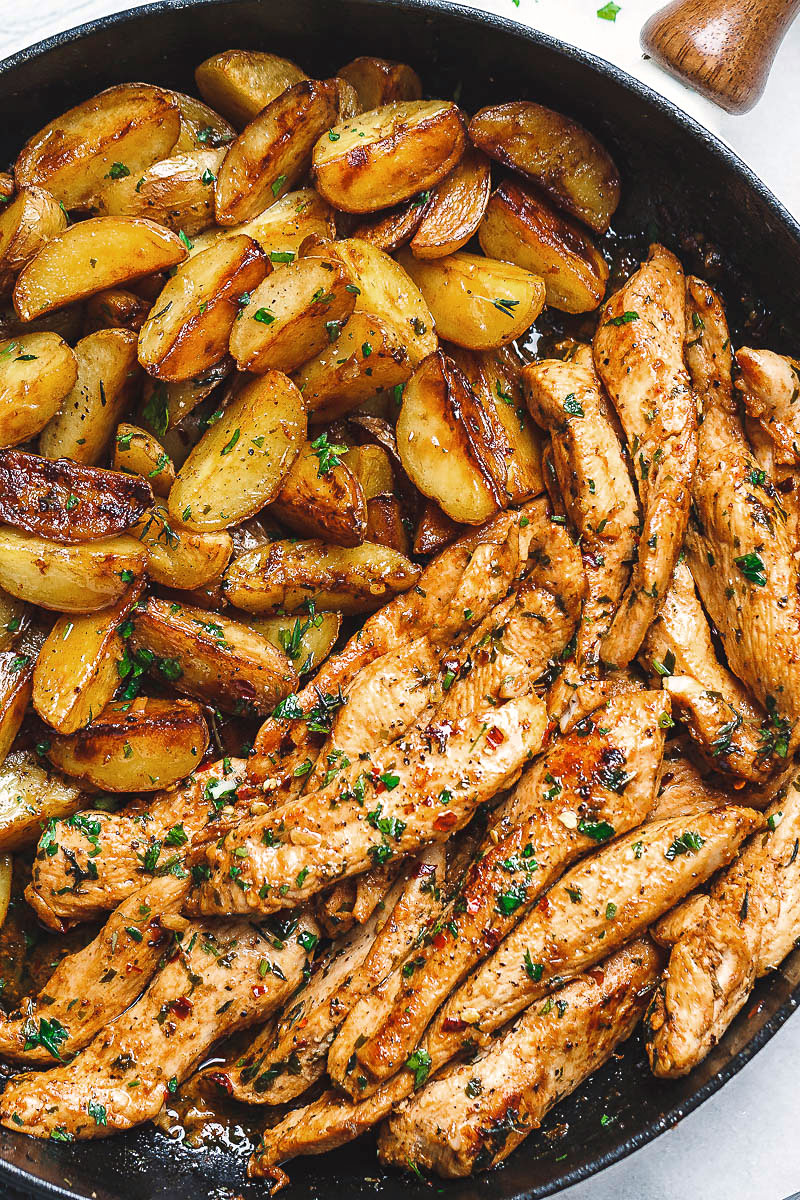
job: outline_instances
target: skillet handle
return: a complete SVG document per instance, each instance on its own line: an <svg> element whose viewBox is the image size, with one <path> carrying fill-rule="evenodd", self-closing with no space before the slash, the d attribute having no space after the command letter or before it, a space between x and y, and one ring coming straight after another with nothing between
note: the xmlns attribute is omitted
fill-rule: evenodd
<svg viewBox="0 0 800 1200"><path fill-rule="evenodd" d="M642 46L658 64L731 113L745 113L754 106L765 88L771 67L782 40L800 9L800 0L674 0L646 22L641 35Z"/></svg>

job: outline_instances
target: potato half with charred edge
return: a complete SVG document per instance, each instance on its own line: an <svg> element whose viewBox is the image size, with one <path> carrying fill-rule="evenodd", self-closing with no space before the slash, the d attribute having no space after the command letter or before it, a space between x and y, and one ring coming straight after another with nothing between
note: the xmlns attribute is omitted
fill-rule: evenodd
<svg viewBox="0 0 800 1200"><path fill-rule="evenodd" d="M163 507L157 505L153 510L142 517L133 531L148 549L147 574L153 582L172 589L189 591L204 587L221 576L231 557L233 543L229 533L222 531L201 533L188 529L174 521Z"/></svg>
<svg viewBox="0 0 800 1200"><path fill-rule="evenodd" d="M293 85L306 79L305 73L290 60L266 52L234 49L219 53L205 60L195 69L195 81L203 98L237 127L242 128L270 103Z"/></svg>
<svg viewBox="0 0 800 1200"><path fill-rule="evenodd" d="M21 726L30 702L33 683L33 672L39 647L43 638L37 631L27 630L13 645L0 652L0 764L5 759Z"/></svg>
<svg viewBox="0 0 800 1200"><path fill-rule="evenodd" d="M69 816L80 809L88 807L89 801L82 789L75 783L53 771L32 751L16 749L9 753L0 767L0 849L4 853L17 851L36 844L41 835L43 826L50 820Z"/></svg>
<svg viewBox="0 0 800 1200"><path fill-rule="evenodd" d="M305 438L307 420L304 400L299 390L288 377L277 371L271 371L246 383L225 409L220 419L210 426L179 471L169 497L169 510L174 519L195 530L210 531L227 528L253 515L275 497Z"/></svg>
<svg viewBox="0 0 800 1200"><path fill-rule="evenodd" d="M304 674L316 669L330 653L341 629L342 617L339 612L310 613L306 616L250 618L247 624L286 655L299 673Z"/></svg>
<svg viewBox="0 0 800 1200"><path fill-rule="evenodd" d="M21 320L28 321L97 293L173 267L186 257L186 248L178 236L157 223L141 217L105 216L78 222L47 242L18 276L13 293L14 306Z"/></svg>
<svg viewBox="0 0 800 1200"><path fill-rule="evenodd" d="M18 186L36 185L45 188L69 209L84 207L92 202L114 169L138 175L153 162L167 155L179 137L181 120L179 107L169 91L141 83L126 83L109 88L54 119L27 142L16 160L14 171Z"/></svg>
<svg viewBox="0 0 800 1200"><path fill-rule="evenodd" d="M172 155L190 154L197 150L216 150L226 148L235 138L236 132L232 125L217 111L196 97L177 91L169 91L179 108L181 119L181 130L177 141L172 149Z"/></svg>
<svg viewBox="0 0 800 1200"><path fill-rule="evenodd" d="M422 83L416 72L408 64L371 56L360 56L339 69L336 74L349 82L355 89L363 111L369 111L396 101L409 101L420 100L422 96Z"/></svg>
<svg viewBox="0 0 800 1200"><path fill-rule="evenodd" d="M139 362L148 373L160 379L178 381L197 377L225 356L233 324L240 312L239 298L258 287L271 268L260 247L252 238L242 235L211 246L208 250L190 259L168 282L157 299L139 334L138 353Z"/></svg>
<svg viewBox="0 0 800 1200"><path fill-rule="evenodd" d="M128 289L112 288L93 296L86 302L84 332L88 333L108 328L123 328L138 332L151 309L151 303Z"/></svg>
<svg viewBox="0 0 800 1200"><path fill-rule="evenodd" d="M230 351L240 370L261 373L273 369L290 373L330 345L332 329L336 335L353 312L357 296L352 280L337 257L333 254L328 258L301 258L276 270L255 289L249 303L231 330Z"/></svg>
<svg viewBox="0 0 800 1200"><path fill-rule="evenodd" d="M426 206L419 225L410 241L410 246L415 257L425 259L442 257L460 250L470 239L479 227L489 201L491 186L491 171L488 157L469 144L461 160L436 188Z"/></svg>
<svg viewBox="0 0 800 1200"><path fill-rule="evenodd" d="M139 541L127 534L101 540L65 545L6 526L0 526L0 586L12 595L49 610L72 613L94 612L115 603L134 580L143 574L146 564L146 551Z"/></svg>
<svg viewBox="0 0 800 1200"><path fill-rule="evenodd" d="M380 211L361 220L352 232L353 237L365 241L390 254L409 242L421 223L425 210L430 201L428 193L384 211Z"/></svg>
<svg viewBox="0 0 800 1200"><path fill-rule="evenodd" d="M146 480L117 472L84 465L64 459L56 461L16 450L0 451L0 520L45 538L68 543L105 538L129 529L152 504L152 490Z"/></svg>
<svg viewBox="0 0 800 1200"><path fill-rule="evenodd" d="M259 243L272 264L276 265L293 261L306 237L331 238L335 237L335 224L330 206L312 189L307 188L289 192L271 203L251 220L230 228L216 227L195 237L190 255L194 255L223 240L244 234Z"/></svg>
<svg viewBox="0 0 800 1200"><path fill-rule="evenodd" d="M58 618L44 642L34 668L32 701L37 714L60 734L70 734L89 724L95 714L99 714L112 699L120 681L118 666L125 654L125 645L119 630L142 591L142 580L132 586L118 603L100 613Z"/></svg>
<svg viewBox="0 0 800 1200"><path fill-rule="evenodd" d="M310 442L305 443L284 479L281 488L269 510L289 529L306 537L319 538L343 546L358 546L365 540L367 520L366 500L361 486L346 462L338 456L348 449L329 440L328 434L324 433Z"/></svg>
<svg viewBox="0 0 800 1200"><path fill-rule="evenodd" d="M465 376L452 360L440 351L421 364L404 390L402 406L397 424L397 447L406 473L422 494L434 500L451 519L460 523L479 524L508 503L505 491L507 446L502 427L498 428L471 388Z"/></svg>
<svg viewBox="0 0 800 1200"><path fill-rule="evenodd" d="M307 172L314 146L321 134L338 120L338 89L333 81L302 80L284 92L264 108L245 128L229 149L218 175L215 187L216 220L220 225L235 225L253 218L270 202L291 189Z"/></svg>
<svg viewBox="0 0 800 1200"><path fill-rule="evenodd" d="M519 172L536 184L563 210L581 220L597 233L605 233L620 200L620 179L616 166L607 151L583 126L563 115L533 102L519 101L482 108L469 122L469 136L473 144L495 159Z"/></svg>
<svg viewBox="0 0 800 1200"><path fill-rule="evenodd" d="M15 275L32 260L46 242L66 229L67 225L66 215L56 199L42 188L28 187L21 190L0 214L0 290L11 290Z"/></svg>
<svg viewBox="0 0 800 1200"><path fill-rule="evenodd" d="M478 234L481 247L487 256L509 262L540 275L544 281L548 305L570 313L591 312L599 306L605 293L609 270L603 256L585 232L573 221L557 212L536 193L511 180L502 183L492 196Z"/></svg>
<svg viewBox="0 0 800 1200"><path fill-rule="evenodd" d="M75 354L59 335L45 332L26 334L12 340L0 342L0 446L11 446L35 436L57 412L61 402L74 386L78 372L78 363Z"/></svg>
<svg viewBox="0 0 800 1200"><path fill-rule="evenodd" d="M137 609L130 644L136 651L144 650L171 664L170 679L175 688L231 713L268 715L282 698L296 690L298 679L296 667L272 642L249 626L211 612L150 597L143 608Z"/></svg>
<svg viewBox="0 0 800 1200"><path fill-rule="evenodd" d="M167 496L175 479L175 467L160 443L147 431L129 423L123 422L118 427L114 441L113 464L114 470L144 477L154 493L160 496Z"/></svg>
<svg viewBox="0 0 800 1200"><path fill-rule="evenodd" d="M190 700L138 698L131 702L111 702L88 727L70 736L56 736L51 739L47 756L54 765L72 777L111 792L153 792L169 786L184 778L199 766L209 742L209 731L199 705Z"/></svg>
<svg viewBox="0 0 800 1200"><path fill-rule="evenodd" d="M227 354L211 367L195 376L185 380L169 381L156 380L149 376L145 378L140 416L158 438L162 439L179 425L222 383L229 377L234 369L233 360ZM184 429L190 426L188 421Z"/></svg>
<svg viewBox="0 0 800 1200"><path fill-rule="evenodd" d="M351 548L331 546L316 540L279 541L248 551L233 561L225 573L222 591L233 605L256 615L275 613L278 609L292 614L306 610L309 602L313 602L317 610L356 613L373 611L392 596L413 586L419 576L419 568L403 555L386 547L366 542Z"/></svg>
<svg viewBox="0 0 800 1200"><path fill-rule="evenodd" d="M313 150L312 171L317 189L333 206L347 212L368 213L400 203L438 184L462 157L466 142L464 119L457 106L449 101L408 100L389 103L341 123L320 137Z"/></svg>
<svg viewBox="0 0 800 1200"><path fill-rule="evenodd" d="M425 556L437 553L459 536L462 528L450 519L435 502L428 500L424 504L416 526L413 545L414 555Z"/></svg>
<svg viewBox="0 0 800 1200"><path fill-rule="evenodd" d="M157 161L138 177L126 176L110 180L98 196L97 207L102 215L124 215L148 217L173 230L191 236L214 225L214 183L224 156L222 149L198 149Z"/></svg>

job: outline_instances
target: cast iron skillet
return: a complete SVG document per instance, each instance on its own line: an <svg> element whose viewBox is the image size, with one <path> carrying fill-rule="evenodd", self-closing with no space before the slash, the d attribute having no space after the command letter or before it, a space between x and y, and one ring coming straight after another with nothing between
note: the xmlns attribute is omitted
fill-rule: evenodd
<svg viewBox="0 0 800 1200"><path fill-rule="evenodd" d="M723 292L734 328L750 342L787 350L800 347L800 310L796 303L796 282L800 275L800 227L741 161L674 106L607 63L503 19L432 0L178 0L104 18L48 40L0 64L0 161L11 161L24 140L57 113L114 82L145 80L194 92L192 68L211 53L231 47L261 48L294 58L308 71L323 77L359 53L387 56L412 62L435 97L457 94L468 112L488 103L521 98L539 100L582 121L608 146L622 171L624 199L614 227L643 251L647 238L660 237ZM687 1079L664 1084L651 1077L638 1039L551 1114L541 1135L530 1137L502 1168L467 1181L436 1185L449 1200L516 1200L546 1196L609 1165L676 1123L736 1073L785 1021L800 999L800 949L762 983L714 1053ZM70 1146L38 1141L0 1129L0 1179L51 1197L92 1197L101 1200L180 1200L265 1195L266 1185L243 1183L245 1152L222 1148L194 1153L148 1128L121 1137ZM329 1155L293 1162L285 1200L373 1197L400 1200L411 1190L425 1198L429 1191L411 1177L379 1171L372 1142L364 1139Z"/></svg>

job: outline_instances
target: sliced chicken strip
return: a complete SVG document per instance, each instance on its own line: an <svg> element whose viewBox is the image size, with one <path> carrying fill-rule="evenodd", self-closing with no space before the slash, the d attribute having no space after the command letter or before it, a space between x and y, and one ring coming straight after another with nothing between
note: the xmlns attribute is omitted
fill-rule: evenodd
<svg viewBox="0 0 800 1200"><path fill-rule="evenodd" d="M171 1092L185 1079L214 1041L266 1018L299 984L308 961L307 945L315 945L319 928L303 915L289 923L285 919L254 924L243 920L205 921L187 926L168 961L139 1001L94 1038L68 1066L13 1077L0 1098L0 1124L37 1136L61 1136L61 1140L102 1137L128 1129L155 1116Z"/></svg>
<svg viewBox="0 0 800 1200"><path fill-rule="evenodd" d="M793 466L800 464L800 362L770 351L742 347L736 354L739 374L735 385L742 398L748 416L759 422L774 444L776 460L780 465Z"/></svg>
<svg viewBox="0 0 800 1200"><path fill-rule="evenodd" d="M665 754L663 771L659 793L649 819L655 822L677 816L684 816L717 808L729 802L729 796L709 783L685 753L679 743L673 742Z"/></svg>
<svg viewBox="0 0 800 1200"><path fill-rule="evenodd" d="M206 849L195 870L206 877L194 893L193 904L200 911L217 913L269 911L300 904L337 878L348 877L395 856L405 855L432 841L441 841L467 823L475 809L514 781L527 759L539 750L546 730L546 708L534 695L481 710L457 721L442 721L404 741L374 752L367 762L357 761L326 788L300 797L263 816L243 820Z"/></svg>
<svg viewBox="0 0 800 1200"><path fill-rule="evenodd" d="M695 398L684 362L685 290L683 271L677 259L662 246L653 245L646 262L605 305L594 341L595 366L623 425L644 515L636 562L625 597L601 646L601 658L611 664L623 666L633 658L663 601L683 541L689 510L691 486L697 459L697 415Z"/></svg>
<svg viewBox="0 0 800 1200"><path fill-rule="evenodd" d="M639 826L653 807L660 778L664 738L662 723L669 718L669 703L665 693L651 691L619 697L584 720L572 733L559 737L537 762L530 767L493 822L460 891L412 961L396 971L353 1009L332 1046L327 1065L333 1083L357 1097L374 1089L376 1083L394 1074L410 1055L439 1005L481 959L492 951L571 862L611 837Z"/></svg>
<svg viewBox="0 0 800 1200"><path fill-rule="evenodd" d="M662 957L650 938L630 943L588 974L556 992L543 1005L533 1004L510 1030L472 1061L449 1068L412 1098L404 1102L382 1127L378 1143L380 1160L385 1164L430 1169L443 1177L458 1178L498 1165L539 1126L546 1113L608 1059L614 1050L630 1036L645 1010L650 993L657 980Z"/></svg>

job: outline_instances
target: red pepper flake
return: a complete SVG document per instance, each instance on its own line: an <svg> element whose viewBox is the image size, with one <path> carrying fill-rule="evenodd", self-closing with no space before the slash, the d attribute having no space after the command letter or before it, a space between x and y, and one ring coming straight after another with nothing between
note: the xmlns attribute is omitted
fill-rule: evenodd
<svg viewBox="0 0 800 1200"><path fill-rule="evenodd" d="M506 740L506 736L500 728L496 726L492 726L488 731L486 735L486 740L491 746L495 747L501 744Z"/></svg>
<svg viewBox="0 0 800 1200"><path fill-rule="evenodd" d="M373 769L370 776L374 788L377 794L387 791L386 785L383 781L380 774L375 767Z"/></svg>
<svg viewBox="0 0 800 1200"><path fill-rule="evenodd" d="M551 910L551 904L547 895L543 895L539 901L537 906L545 915L549 915Z"/></svg>
<svg viewBox="0 0 800 1200"><path fill-rule="evenodd" d="M193 1010L193 1004L187 996L181 996L169 1002L168 1007L175 1015L183 1019L189 1016Z"/></svg>
<svg viewBox="0 0 800 1200"><path fill-rule="evenodd" d="M447 942L445 934L441 931L438 931L432 939L436 949L443 949Z"/></svg>
<svg viewBox="0 0 800 1200"><path fill-rule="evenodd" d="M268 990L266 986L262 984L254 985L251 989L253 997L257 999L265 994Z"/></svg>
<svg viewBox="0 0 800 1200"><path fill-rule="evenodd" d="M442 1022L442 1028L443 1032L462 1032L466 1027L466 1022L460 1019L450 1018L444 1018Z"/></svg>
<svg viewBox="0 0 800 1200"><path fill-rule="evenodd" d="M208 1077L210 1081L230 1096L233 1094L233 1085L228 1075L224 1072L212 1072Z"/></svg>
<svg viewBox="0 0 800 1200"><path fill-rule="evenodd" d="M125 967L126 973L135 973L142 974L142 968L136 964L128 962Z"/></svg>
<svg viewBox="0 0 800 1200"><path fill-rule="evenodd" d="M604 982L605 975L604 971L599 968L594 968L587 971L586 973L596 984L600 985Z"/></svg>
<svg viewBox="0 0 800 1200"><path fill-rule="evenodd" d="M439 814L433 823L434 830L441 832L449 830L453 828L457 822L457 815L451 809Z"/></svg>

